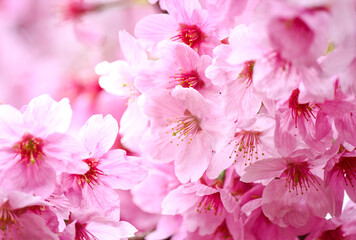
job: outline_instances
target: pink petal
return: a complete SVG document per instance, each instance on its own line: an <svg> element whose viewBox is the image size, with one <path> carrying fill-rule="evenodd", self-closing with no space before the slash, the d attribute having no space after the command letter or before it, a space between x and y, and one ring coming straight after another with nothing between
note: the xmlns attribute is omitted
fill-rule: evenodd
<svg viewBox="0 0 356 240"><path fill-rule="evenodd" d="M161 203L165 197L169 192L169 177L165 174L159 171L153 171L151 169L146 179L138 185L134 187L131 191L133 196L133 200L136 205L146 212L156 214L161 214Z"/></svg>
<svg viewBox="0 0 356 240"><path fill-rule="evenodd" d="M121 221L115 224L108 224L104 222L89 222L86 228L89 232L99 239L112 240L122 239L126 239L130 237L134 237L134 233L137 232L137 229L129 223L124 221Z"/></svg>
<svg viewBox="0 0 356 240"><path fill-rule="evenodd" d="M89 208L92 207L97 210L111 220L115 221L120 219L120 202L119 195L113 190L103 185L96 185L92 188L86 184L82 190L83 197L81 206Z"/></svg>
<svg viewBox="0 0 356 240"><path fill-rule="evenodd" d="M0 133L1 131L0 140L0 146L7 146L12 145L19 141L20 140L25 130L24 127L24 122L22 114L16 109L8 105L0 105Z"/></svg>
<svg viewBox="0 0 356 240"><path fill-rule="evenodd" d="M104 116L104 119L102 115L93 115L85 124L81 129L79 133L79 138L81 141L88 154L87 158L96 158L100 157L110 149L114 143L117 136L118 130L118 125L115 119L110 115Z"/></svg>
<svg viewBox="0 0 356 240"><path fill-rule="evenodd" d="M206 135L198 133L192 140L189 144L184 141L182 142L181 147L177 153L177 157L175 161L175 173L178 178L182 183L186 183L190 180L193 182L200 179L207 168L212 157L212 147L210 144L210 139Z"/></svg>
<svg viewBox="0 0 356 240"><path fill-rule="evenodd" d="M65 134L55 133L50 135L45 139L45 143L43 147L43 150L47 158L46 161L55 169L57 173L63 172L80 174L84 173L89 170L87 164L82 161L80 154L82 154L82 149L79 147L80 143L74 138Z"/></svg>
<svg viewBox="0 0 356 240"><path fill-rule="evenodd" d="M2 179L1 184L4 188L14 190L19 190L28 193L33 193L41 196L45 198L49 196L53 192L55 188L56 178L56 173L54 169L49 165L45 162L39 165L35 164L28 165L25 163L16 163L11 167L6 170L0 175L0 179Z"/></svg>
<svg viewBox="0 0 356 240"><path fill-rule="evenodd" d="M199 198L200 197L197 197L195 193L191 193L189 194L183 193L184 191L184 185L181 185L181 186L171 191L165 198L162 203L162 214L167 215L173 215L180 214L186 211L193 206L198 204Z"/></svg>
<svg viewBox="0 0 356 240"><path fill-rule="evenodd" d="M179 26L175 19L171 16L166 14L154 14L141 19L136 25L135 30L135 36L140 39L153 43L157 43L164 39L168 39L176 35L179 28Z"/></svg>
<svg viewBox="0 0 356 240"><path fill-rule="evenodd" d="M28 130L37 137L45 138L51 133L57 132L64 133L68 128L71 121L72 111L68 99L63 99L58 102L54 101L49 95L42 95L31 100L31 101L25 110L23 116L24 114L25 123Z"/></svg>
<svg viewBox="0 0 356 240"><path fill-rule="evenodd" d="M119 33L119 37L120 45L122 51L124 55L126 60L131 64L140 64L146 60L147 60L147 56L145 52L141 46L136 39L127 32L125 30L121 30Z"/></svg>
<svg viewBox="0 0 356 240"><path fill-rule="evenodd" d="M21 227L20 229L21 235L26 237L26 240L35 240L42 239L51 240L55 240L59 239L57 235L51 231L50 230L46 225L44 219L37 215L30 213L25 213L19 217L19 221L21 221Z"/></svg>
<svg viewBox="0 0 356 240"><path fill-rule="evenodd" d="M233 145L229 148L227 147L231 145L228 145L228 146L214 154L210 163L206 171L207 176L211 179L214 179L218 177L222 171L230 167L234 162L234 158L230 157L231 153L233 150Z"/></svg>
<svg viewBox="0 0 356 240"><path fill-rule="evenodd" d="M142 181L147 177L147 170L142 167L137 163L132 160L132 157L126 157L125 151L117 149L110 151L101 158L101 162L100 169L107 175L102 178L102 180L104 183L114 189L119 189L126 190L130 189Z"/></svg>
<svg viewBox="0 0 356 240"><path fill-rule="evenodd" d="M157 225L156 230L151 233L145 237L145 239L150 240L166 239L173 235L175 235L180 228L180 227L182 223L182 218L179 216L169 216L163 215L160 219Z"/></svg>
<svg viewBox="0 0 356 240"><path fill-rule="evenodd" d="M253 182L257 180L270 179L272 179L276 177L279 177L286 168L286 162L284 159L280 158L269 158L271 159L266 159L256 162L250 166L245 169L246 173L242 176L240 180L244 182Z"/></svg>
<svg viewBox="0 0 356 240"><path fill-rule="evenodd" d="M192 15L194 10L197 9L202 9L198 0L163 0L165 4L164 6L169 13L171 15L181 23L187 23Z"/></svg>
<svg viewBox="0 0 356 240"><path fill-rule="evenodd" d="M305 201L301 195L297 196L293 193L290 193L286 187L284 187L285 183L285 179L275 179L268 184L264 190L262 198L262 205L263 213L272 221L283 227L290 225L294 227L300 227L304 226L307 222L310 214L307 210Z"/></svg>
<svg viewBox="0 0 356 240"><path fill-rule="evenodd" d="M41 201L41 197L32 195L17 191L11 191L8 193L8 197L9 203L12 209L19 209L32 206L41 205L48 205L42 199Z"/></svg>

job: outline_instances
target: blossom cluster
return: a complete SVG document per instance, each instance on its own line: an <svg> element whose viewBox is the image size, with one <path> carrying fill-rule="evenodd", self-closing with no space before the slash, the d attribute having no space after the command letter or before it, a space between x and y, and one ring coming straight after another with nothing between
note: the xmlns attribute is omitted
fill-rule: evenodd
<svg viewBox="0 0 356 240"><path fill-rule="evenodd" d="M103 62L96 66L100 86L110 93L128 98L128 107L121 120L120 134L125 147L147 159L148 177L132 190L133 200L142 210L160 216L156 229L148 235L146 239L273 239L352 239L356 238L355 223L355 206L351 203L343 209L345 191L352 201L356 202L356 128L355 73L356 54L355 1L304 1L270 0L266 1L160 0L159 4L164 13L150 15L140 20L135 27L135 37L122 30L118 38L125 58L112 62Z"/></svg>
<svg viewBox="0 0 356 240"><path fill-rule="evenodd" d="M138 20L132 35L124 29L119 32L119 45L123 54L120 59L112 62L102 61L95 66L97 79L77 87L90 95L88 101L73 89L73 96L56 101L48 93L34 98L26 105L18 109L9 104L0 104L0 239L25 240L112 240L116 239L179 240L240 240L279 239L283 240L356 239L356 17L356 0L149 0L157 12ZM91 107L102 91L128 101L122 117L117 117L120 110L111 105L111 114L91 114L78 128L78 119L71 118L77 112L88 116L72 105L74 99ZM113 6L128 4L129 0L111 1L68 0L64 19L79 21L85 14L97 12ZM93 43L100 40L77 30L79 36Z"/></svg>
<svg viewBox="0 0 356 240"><path fill-rule="evenodd" d="M71 240L76 239L126 239L136 232L136 228L126 221L120 221L120 201L117 189L129 189L144 179L147 174L147 170L140 166L140 158L127 156L125 151L120 149L110 150L116 138L118 131L118 124L112 116L94 115L88 119L77 135L66 133L71 121L72 111L67 98L57 102L48 95L42 95L33 99L28 105L23 107L20 111L9 105L0 105L1 136L0 141L1 150L0 187L0 236L4 239L26 239L30 240L49 239Z"/></svg>

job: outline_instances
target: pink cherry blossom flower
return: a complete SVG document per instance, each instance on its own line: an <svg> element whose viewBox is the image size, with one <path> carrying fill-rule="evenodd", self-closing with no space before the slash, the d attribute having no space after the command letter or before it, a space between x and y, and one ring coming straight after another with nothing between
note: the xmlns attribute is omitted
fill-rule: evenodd
<svg viewBox="0 0 356 240"><path fill-rule="evenodd" d="M162 1L166 10L167 10L169 14L157 14L148 16L140 20L136 25L135 30L135 34L137 38L142 40L152 48L157 45L160 41L167 39L184 43L197 51L200 55L204 54L211 55L214 47L218 45L219 41L218 41L215 23L210 19L207 11L201 8L201 6L198 0L171 0L167 1Z"/></svg>
<svg viewBox="0 0 356 240"><path fill-rule="evenodd" d="M221 86L222 90L221 90L224 100L224 104L225 114L230 118L234 120L240 120L247 119L252 115L257 114L261 107L262 102L266 101L262 95L256 92L253 83L253 71L255 63L254 58L261 54L258 48L252 48L246 45L251 44L253 45L251 38L253 38L251 30L246 25L237 25L231 32L229 39L229 44L224 44L219 46L214 49L214 60L212 65L208 67L206 73L209 78L212 79L213 83ZM244 56L244 52L238 52L236 57L241 58L241 62L231 64L227 61L235 48L242 48L241 46L245 47L243 51L250 49L254 51L256 55L255 57L253 52L249 52L248 56Z"/></svg>
<svg viewBox="0 0 356 240"><path fill-rule="evenodd" d="M35 98L21 112L8 105L0 105L0 127L1 135L0 139L1 157L2 164L0 171L1 186L6 189L18 190L47 197L54 191L57 174L66 171L77 173L85 172L88 168L79 161L79 152L80 152L74 139L64 134L70 123L72 112L68 100L64 99L57 103L47 95L43 95Z"/></svg>
<svg viewBox="0 0 356 240"><path fill-rule="evenodd" d="M311 155L305 150L294 152L292 155L281 158L272 158L259 161L245 169L246 173L242 176L241 180L248 182L266 179L270 181L267 185L263 192L262 199L262 208L265 215L273 222L283 227L292 226L297 228L302 227L306 224L309 218L315 216L323 218L328 212L334 216L335 210L335 202L330 188L326 187L323 180L318 176L319 172L317 169L325 165L325 161L321 160L320 161L314 160L315 156Z"/></svg>
<svg viewBox="0 0 356 240"><path fill-rule="evenodd" d="M113 217L119 216L119 197L113 189L129 189L141 181L146 177L146 170L140 167L138 164L127 157L125 151L118 149L109 151L113 144L116 138L118 130L118 126L116 121L111 115L107 115L104 119L102 115L93 115L80 130L79 137L85 151L83 155L83 162L88 165L89 170L83 174L70 174L64 173L62 176L62 183L66 196L77 206L95 206L102 211L108 214L112 212Z"/></svg>
<svg viewBox="0 0 356 240"><path fill-rule="evenodd" d="M143 75L139 78L137 78L136 83L137 88L142 92L146 91L153 88L172 89L176 86L180 85L185 88L193 88L200 92L205 98L216 99L219 91L205 75L205 71L212 61L211 57L205 55L200 56L188 46L184 44L167 41L164 41L159 44L159 50L162 57L154 63L150 72Z"/></svg>
<svg viewBox="0 0 356 240"><path fill-rule="evenodd" d="M224 220L231 221L230 227L232 231L234 229L233 224L240 224L238 217L239 207L237 201L228 190L224 189L219 186L222 182L218 180L216 185L211 186L211 187L201 183L190 183L180 186L169 193L162 203L162 213L172 215L179 214L183 214L183 223L187 230L191 232L198 230L200 235L208 235L213 234L218 235L225 231L229 231L226 227Z"/></svg>
<svg viewBox="0 0 356 240"><path fill-rule="evenodd" d="M143 99L143 111L147 115L151 122L150 131L146 132L145 139L144 149L153 161L162 162L170 162L174 160L176 175L181 182L185 183L190 180L196 181L201 177L208 166L212 156L214 142L219 138L224 131L217 132L224 128L218 128L222 122L218 117L218 112L214 109L212 104L208 102L193 88L184 88L180 85L171 91L167 90L153 90L147 93L145 99Z"/></svg>
<svg viewBox="0 0 356 240"><path fill-rule="evenodd" d="M235 128L229 133L229 137L224 142L224 144L217 149L207 170L207 176L213 179L219 176L221 172L229 167L236 162L235 168L241 176L244 168L256 161L266 158L272 154L275 147L273 145L273 137L275 121L269 117L260 115L248 121L237 123Z"/></svg>

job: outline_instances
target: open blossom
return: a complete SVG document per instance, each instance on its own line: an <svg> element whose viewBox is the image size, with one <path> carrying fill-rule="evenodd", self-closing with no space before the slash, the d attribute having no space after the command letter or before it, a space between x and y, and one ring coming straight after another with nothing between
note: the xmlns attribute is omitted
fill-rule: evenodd
<svg viewBox="0 0 356 240"><path fill-rule="evenodd" d="M145 139L145 150L153 161L162 162L169 162L174 161L175 167L175 172L179 180L184 183L190 180L195 181L201 177L207 168L212 156L214 142L220 137L222 133L218 132L220 124L217 112L210 103L205 100L194 88L185 88L178 86L171 91L167 90L153 90L147 93L143 103L144 112L151 121L150 131L146 132Z"/></svg>
<svg viewBox="0 0 356 240"><path fill-rule="evenodd" d="M183 214L183 223L189 232L195 232L197 229L200 235L208 235L216 233L216 234L226 228L226 222L228 220L231 230L235 229L234 224L236 225L240 224L238 217L239 208L237 200L233 196L227 189L221 189L222 182L218 180L217 184L210 186L200 183L190 183L180 186L169 193L162 203L162 213L172 215L179 214Z"/></svg>
<svg viewBox="0 0 356 240"><path fill-rule="evenodd" d="M72 202L76 206L95 206L102 211L108 214L112 213L116 219L119 215L119 197L113 189L129 189L141 181L146 177L146 170L141 167L135 162L127 158L125 151L118 149L109 151L115 141L118 130L118 126L116 121L110 114L105 117L101 115L93 115L86 123L81 130L79 134L80 141L84 150L82 160L88 166L89 170L82 174L70 174L64 173L62 176L62 184L65 194Z"/></svg>
<svg viewBox="0 0 356 240"><path fill-rule="evenodd" d="M1 186L6 189L17 190L47 197L54 191L57 174L67 171L74 173L81 173L87 170L86 166L79 161L79 152L77 148L77 142L65 133L70 123L72 112L68 100L64 99L57 103L47 95L43 95L35 98L21 112L8 105L0 105L0 112L1 131L0 144L1 166L0 170Z"/></svg>
<svg viewBox="0 0 356 240"><path fill-rule="evenodd" d="M159 44L159 52L162 57L153 64L151 70L147 70L146 74L142 74L135 82L137 87L141 92L145 92L150 89L155 88L168 89L172 89L176 86L179 85L185 88L193 88L200 92L205 97L211 99L216 99L219 91L206 76L205 73L206 68L212 63L212 58L206 55L201 56L185 44L167 41L164 41Z"/></svg>
<svg viewBox="0 0 356 240"><path fill-rule="evenodd" d="M322 165L324 161L315 161L314 157L306 150L300 150L291 155L280 158L272 158L259 161L250 166L246 169L246 173L242 176L241 180L248 182L265 179L270 181L267 185L263 192L262 199L262 209L265 215L273 222L283 227L292 226L297 228L302 227L306 224L310 217L316 216L322 218L328 213L334 215L335 211L335 202L330 188L326 187L324 182L318 174L318 166Z"/></svg>
<svg viewBox="0 0 356 240"><path fill-rule="evenodd" d="M218 177L221 172L229 167L234 163L236 171L241 175L246 167L257 161L267 158L272 154L274 149L273 140L273 133L275 122L272 118L262 115L255 118L251 118L249 121L239 122L231 130L223 145L216 149L216 151L206 172L208 177L212 179Z"/></svg>
<svg viewBox="0 0 356 240"><path fill-rule="evenodd" d="M212 55L213 48L218 45L219 42L217 36L216 27L214 21L210 18L208 13L205 9L201 9L201 6L198 0L171 0L167 1L163 1L165 8L169 14L157 14L148 16L142 19L136 24L135 31L136 38L143 40L150 45L151 48L157 45L161 41L167 39L184 43L194 49L200 54Z"/></svg>
<svg viewBox="0 0 356 240"><path fill-rule="evenodd" d="M276 116L275 142L278 149L285 154L292 152L297 149L301 149L309 146L316 151L321 152L325 151L326 149L330 147L333 139L332 133L331 122L326 113L320 110L328 103L323 104L313 103L305 102L307 103L300 102L300 90L295 88L292 92L288 100L281 104L277 107Z"/></svg>
<svg viewBox="0 0 356 240"><path fill-rule="evenodd" d="M224 108L227 118L240 121L250 118L250 116L258 113L261 107L261 104L264 103L266 107L268 106L262 94L259 94L254 87L253 83L254 79L254 72L255 60L263 52L256 46L251 48L251 45L255 45L254 40L255 37L252 29L242 24L237 26L232 30L228 39L228 44L222 44L214 49L214 59L212 64L206 69L206 74L212 81L216 85L220 86L223 99ZM232 63L227 60L230 58L238 58L240 59ZM240 50L232 55L232 53L236 48ZM246 49L250 51L245 56Z"/></svg>

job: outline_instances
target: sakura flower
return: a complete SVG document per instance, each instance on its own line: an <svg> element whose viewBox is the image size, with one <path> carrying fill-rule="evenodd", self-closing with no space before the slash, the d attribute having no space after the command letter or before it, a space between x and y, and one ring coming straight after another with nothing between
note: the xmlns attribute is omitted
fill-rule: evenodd
<svg viewBox="0 0 356 240"><path fill-rule="evenodd" d="M199 179L207 168L211 159L215 138L221 137L222 132L217 131L222 121L218 117L218 112L214 110L213 105L207 102L195 89L177 86L172 91L166 90L153 90L146 94L146 98L142 102L144 112L151 121L151 126L150 131L146 132L145 139L145 149L152 160L159 162L168 162L175 161L175 169L176 175L181 182L185 183L190 180L195 181Z"/></svg>
<svg viewBox="0 0 356 240"><path fill-rule="evenodd" d="M299 96L300 92L299 89L295 89L292 93L288 100L279 106L276 115L275 143L280 152L287 155L297 149L301 149L306 148L307 145L311 146L316 152L323 152L330 147L333 139L333 133L331 127L331 120L324 111L319 110L327 107L327 103L323 104L313 103L301 103Z"/></svg>
<svg viewBox="0 0 356 240"><path fill-rule="evenodd" d="M253 84L256 90L267 97L275 100L287 98L295 88L301 88L301 94L303 101L307 101L314 100L322 102L326 99L332 99L335 79L331 77L327 77L323 75L321 66L317 61L317 56L314 55L305 61L301 59L302 63L296 61L297 58L290 59L284 56L281 52L282 50L269 43L268 28L260 24L256 24L251 26L243 31L239 31L239 42L245 38L245 43L233 45L231 54L226 61L234 66L249 61L254 61L253 74ZM319 79L319 81L314 81L314 79Z"/></svg>
<svg viewBox="0 0 356 240"><path fill-rule="evenodd" d="M188 231L193 232L198 230L200 235L218 234L221 232L226 230L225 219L229 222L229 227L232 231L234 229L232 226L240 223L237 217L239 209L237 201L228 190L220 188L221 182L218 180L216 185L210 186L200 183L189 183L181 186L169 193L162 203L162 213L171 215L178 214L182 214L184 225Z"/></svg>
<svg viewBox="0 0 356 240"><path fill-rule="evenodd" d="M315 61L315 59L322 55L327 48L330 23L330 14L327 8L326 2L320 4L319 8L305 4L303 4L273 0L272 1L264 2L257 8L257 11L266 17L268 38L273 49L277 49L280 54L281 58L297 63L309 64ZM324 28L320 28L320 25L324 25Z"/></svg>
<svg viewBox="0 0 356 240"><path fill-rule="evenodd" d="M205 54L210 56L214 47L219 43L217 37L216 27L213 21L209 17L207 10L202 9L198 0L170 0L168 1L162 1L166 10L167 10L169 14L157 14L148 16L142 19L136 24L135 31L136 37L147 43L151 48L156 46L161 41L167 39L184 43L194 49L201 55Z"/></svg>
<svg viewBox="0 0 356 240"><path fill-rule="evenodd" d="M267 106L265 98L255 90L253 83L254 76L253 72L256 58L263 52L256 48L252 48L246 45L253 45L253 31L244 25L238 25L232 30L228 40L230 44L224 44L219 46L214 49L214 60L212 65L207 68L206 73L209 78L212 79L213 83L220 86L224 90L221 90L223 96L225 113L227 117L233 120L242 120L247 119L252 115L257 114L261 107L262 101ZM241 62L229 63L228 59L235 48L240 49L242 45L246 48L241 52L238 52L236 57L241 58ZM246 49L251 49L247 56L243 56Z"/></svg>
<svg viewBox="0 0 356 240"><path fill-rule="evenodd" d="M283 227L292 226L297 228L302 227L306 224L310 217L314 216L324 218L327 213L334 215L335 211L335 202L330 188L326 187L319 175L318 167L322 167L325 161L316 161L314 156L304 150L293 153L292 155L280 158L272 158L259 161L245 169L246 174L242 176L241 180L247 182L266 179L271 180L267 185L263 192L262 199L262 209L265 215L273 222Z"/></svg>
<svg viewBox="0 0 356 240"><path fill-rule="evenodd" d="M49 205L38 197L15 191L5 191L0 189L0 237L3 239L7 239L20 240L25 238L30 240L43 239L54 240L58 239L56 232L52 232L45 218L45 214L37 214L35 209ZM58 227L58 220L57 222L57 227L55 224L54 228Z"/></svg>
<svg viewBox="0 0 356 240"><path fill-rule="evenodd" d="M59 237L62 240L82 239L95 240L107 240L126 239L129 237L133 237L137 229L127 222L123 221L112 221L107 219L101 215L96 210L88 209L82 209L77 211L72 212L69 218L67 226Z"/></svg>
<svg viewBox="0 0 356 240"><path fill-rule="evenodd" d="M273 119L269 117L261 115L248 121L247 121L236 124L236 127L229 133L229 137L224 141L224 145L217 149L207 170L207 176L213 179L219 176L221 172L229 167L234 163L236 163L235 168L241 176L244 168L254 162L270 156L274 149L273 142L273 129L275 124Z"/></svg>
<svg viewBox="0 0 356 240"><path fill-rule="evenodd" d="M5 189L17 190L47 197L52 193L55 187L57 173L58 174L65 171L76 173L86 172L87 168L80 161L76 162L79 157L79 151L77 148L77 142L72 138L64 134L70 123L72 112L68 100L64 99L57 103L47 95L43 95L35 98L21 112L8 105L0 105L0 120L1 124L0 129L2 133L0 139L0 149L1 160L0 177L1 181L0 185Z"/></svg>
<svg viewBox="0 0 356 240"><path fill-rule="evenodd" d="M159 49L162 56L159 60L154 63L150 72L143 75L139 78L137 78L136 83L137 88L142 92L144 92L152 88L173 89L175 86L180 85L185 88L193 88L200 92L204 97L212 99L217 97L218 90L205 75L205 70L211 63L212 59L207 55L200 56L188 46L184 44L167 41L164 41L159 44Z"/></svg>
<svg viewBox="0 0 356 240"><path fill-rule="evenodd" d="M72 202L76 206L95 206L102 211L108 214L112 213L113 217L119 217L119 197L113 189L129 189L144 179L146 175L146 170L140 167L136 162L130 161L131 159L127 157L125 151L117 149L109 151L115 140L118 130L118 126L116 121L111 115L107 115L104 119L102 115L93 115L82 128L79 134L80 139L85 152L83 154L83 162L87 164L89 170L83 174L70 174L64 173L61 180L65 194Z"/></svg>

